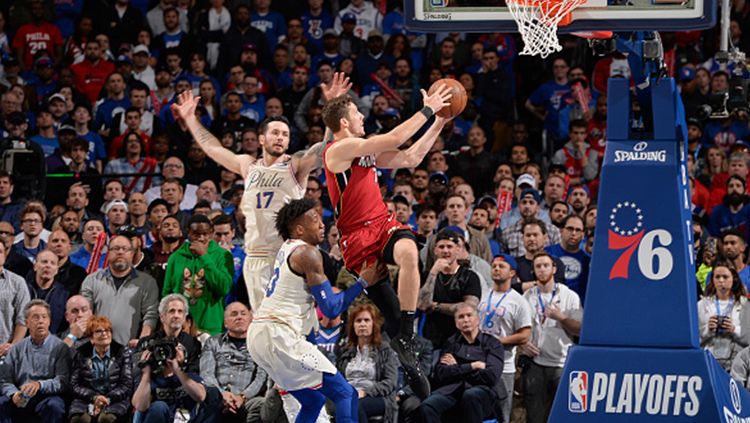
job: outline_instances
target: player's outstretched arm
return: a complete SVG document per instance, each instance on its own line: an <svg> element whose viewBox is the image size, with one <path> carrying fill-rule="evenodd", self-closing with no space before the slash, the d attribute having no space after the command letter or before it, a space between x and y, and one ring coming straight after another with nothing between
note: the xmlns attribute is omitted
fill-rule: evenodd
<svg viewBox="0 0 750 423"><path fill-rule="evenodd" d="M421 90L424 105L423 109L387 133L371 137L367 139L361 138L346 138L335 143L329 148L330 155L325 156L332 171L336 171L336 165L344 164L348 165L354 158L372 155L376 155L391 151L398 151L398 148L415 134L427 121L433 115L449 104L451 96L451 89L442 83L432 95L428 95L425 90Z"/></svg>
<svg viewBox="0 0 750 423"><path fill-rule="evenodd" d="M330 284L323 271L322 257L316 246L306 245L294 250L289 259L290 267L296 272L305 275L305 280L322 313L329 318L334 318L346 310L353 301L371 283L375 283L384 272L385 266L381 266L377 263L363 270L363 275L368 274L367 279L360 278L351 286L342 292L334 293Z"/></svg>
<svg viewBox="0 0 750 423"><path fill-rule="evenodd" d="M377 156L377 167L394 169L403 168L410 168L418 166L424 158L426 154L430 151L448 120L437 115L435 121L432 125L423 135L420 139L407 149L382 153Z"/></svg>
<svg viewBox="0 0 750 423"><path fill-rule="evenodd" d="M173 113L185 123L190 132L193 137L204 151L207 156L222 166L239 175L246 177L248 166L255 161L250 155L237 155L228 150L223 147L218 139L206 128L201 124L195 115L195 110L200 101L200 97L195 97L191 90L186 90L178 96L177 100L171 107Z"/></svg>
<svg viewBox="0 0 750 423"><path fill-rule="evenodd" d="M326 126L323 142L317 144L304 151L297 152L292 157L292 164L296 171L296 176L298 181L306 181L308 175L314 170L321 168L323 165L323 153L325 146L333 137L331 130ZM345 94L351 89L352 85L348 76L342 72L335 72L330 84L321 83L320 87L323 100L327 102L335 98Z"/></svg>

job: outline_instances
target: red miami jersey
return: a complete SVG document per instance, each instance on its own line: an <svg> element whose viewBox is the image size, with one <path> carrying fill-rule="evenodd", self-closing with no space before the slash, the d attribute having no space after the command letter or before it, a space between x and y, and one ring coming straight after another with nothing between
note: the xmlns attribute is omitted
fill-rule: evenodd
<svg viewBox="0 0 750 423"><path fill-rule="evenodd" d="M31 22L20 27L13 40L12 47L16 49L24 48L24 57L22 58L25 68L28 69L32 68L34 54L42 50L47 50L54 59L56 52L56 47L63 45L63 39L59 30L56 25L46 22L42 22L39 26Z"/></svg>
<svg viewBox="0 0 750 423"><path fill-rule="evenodd" d="M337 228L343 235L360 228L368 222L379 220L388 215L387 207L383 201L377 178L375 155L354 159L350 168L340 173L334 173L330 171L324 159L324 167L329 195L331 203L334 207ZM332 143L325 147L324 156L328 149Z"/></svg>

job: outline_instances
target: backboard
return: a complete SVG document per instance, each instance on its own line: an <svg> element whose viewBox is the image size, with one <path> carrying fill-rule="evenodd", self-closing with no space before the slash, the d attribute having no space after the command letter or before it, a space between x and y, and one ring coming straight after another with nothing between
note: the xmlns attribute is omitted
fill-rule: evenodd
<svg viewBox="0 0 750 423"><path fill-rule="evenodd" d="M572 14L573 22L569 25L559 28L560 34L578 31L669 31L703 29L709 28L715 25L717 10L716 0L589 0L586 4L576 9ZM408 29L429 32L518 32L517 25L507 8L504 0L404 0L405 25Z"/></svg>

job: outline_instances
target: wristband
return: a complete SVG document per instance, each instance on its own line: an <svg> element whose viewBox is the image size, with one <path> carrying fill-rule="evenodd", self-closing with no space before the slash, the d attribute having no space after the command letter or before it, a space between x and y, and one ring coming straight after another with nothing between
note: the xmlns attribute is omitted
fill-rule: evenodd
<svg viewBox="0 0 750 423"><path fill-rule="evenodd" d="M78 338L71 333L70 333L65 337L70 339L74 342L77 342Z"/></svg>
<svg viewBox="0 0 750 423"><path fill-rule="evenodd" d="M419 112L423 114L424 115L426 119L430 119L434 114L434 111L428 106L424 106Z"/></svg>
<svg viewBox="0 0 750 423"><path fill-rule="evenodd" d="M369 286L368 282L362 278L361 277L356 280L357 284L358 283L365 289Z"/></svg>

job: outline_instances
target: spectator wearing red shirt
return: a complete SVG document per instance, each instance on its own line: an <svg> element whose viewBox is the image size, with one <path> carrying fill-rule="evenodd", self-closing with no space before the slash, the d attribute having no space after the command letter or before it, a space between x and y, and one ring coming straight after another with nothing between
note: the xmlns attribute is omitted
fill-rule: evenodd
<svg viewBox="0 0 750 423"><path fill-rule="evenodd" d="M555 153L552 159L552 163L564 165L567 173L570 177L570 183L573 184L585 183L594 179L598 173L598 153L585 141L587 136L587 125L585 121L577 119L570 122L569 129L569 141L560 149Z"/></svg>
<svg viewBox="0 0 750 423"><path fill-rule="evenodd" d="M33 63L34 55L38 52L46 49L57 63L62 56L63 39L59 30L56 25L46 21L43 16L45 12L43 2L38 0L33 0L30 7L33 21L23 25L19 28L13 40L12 46L15 51L24 70L30 69Z"/></svg>
<svg viewBox="0 0 750 423"><path fill-rule="evenodd" d="M90 40L86 42L84 54L86 58L81 62L71 66L72 71L76 88L79 92L83 93L92 104L96 102L108 76L115 71L115 65L102 58L101 49L99 43L95 40Z"/></svg>

